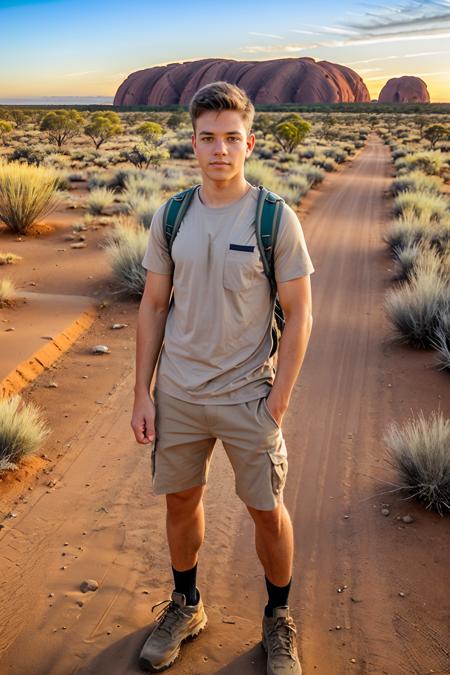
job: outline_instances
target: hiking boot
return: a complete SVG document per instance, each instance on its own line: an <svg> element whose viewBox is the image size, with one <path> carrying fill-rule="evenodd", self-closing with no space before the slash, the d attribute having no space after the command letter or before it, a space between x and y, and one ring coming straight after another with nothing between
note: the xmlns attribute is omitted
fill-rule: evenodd
<svg viewBox="0 0 450 675"><path fill-rule="evenodd" d="M294 621L290 615L288 606L278 607L273 610L273 617L263 617L262 630L262 645L267 653L267 675L302 675L302 669L298 658L296 640L296 629Z"/></svg>
<svg viewBox="0 0 450 675"><path fill-rule="evenodd" d="M144 671L159 672L171 666L178 656L182 643L189 639L194 639L205 627L207 623L207 617L200 597L197 605L186 605L186 596L173 590L171 600L164 600L153 607L152 611L158 606L164 603L168 603L160 612L157 618L157 624L147 638L141 650L139 657L139 665Z"/></svg>

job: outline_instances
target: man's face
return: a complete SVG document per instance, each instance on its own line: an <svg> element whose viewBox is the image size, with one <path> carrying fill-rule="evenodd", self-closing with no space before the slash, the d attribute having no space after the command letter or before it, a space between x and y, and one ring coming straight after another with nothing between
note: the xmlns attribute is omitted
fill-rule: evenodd
<svg viewBox="0 0 450 675"><path fill-rule="evenodd" d="M255 141L254 133L248 135L242 118L238 112L226 110L227 111L206 111L199 116L196 121L196 133L192 135L192 143L195 154L202 172L214 181L228 181L243 172L245 159L251 155Z"/></svg>

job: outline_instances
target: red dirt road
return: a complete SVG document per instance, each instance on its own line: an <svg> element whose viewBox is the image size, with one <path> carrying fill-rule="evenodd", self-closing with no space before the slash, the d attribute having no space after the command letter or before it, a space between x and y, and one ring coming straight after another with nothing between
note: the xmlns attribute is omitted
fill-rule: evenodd
<svg viewBox="0 0 450 675"><path fill-rule="evenodd" d="M283 427L289 453L289 472L285 498L295 526L296 558L290 606L297 621L299 650L305 675L450 673L449 521L393 494L378 494L391 488L381 481L395 481L395 474L386 462L382 434L391 420L402 421L421 408L427 413L439 407L450 416L449 377L433 368L434 353L417 351L388 343L390 328L383 310L383 295L392 282L391 262L380 239L389 215L389 154L380 141L373 138L350 166L330 179L302 222L316 272L312 276L314 326L309 347ZM17 517L4 519L0 536L0 672L10 675L130 675L139 673L136 656L151 622L150 606L168 596L172 585L164 527L164 500L150 495L150 465L147 448L134 442L129 422L131 417L136 304L119 302L110 307L49 374L41 375L28 394L44 408L54 433L45 445L47 473L35 477L22 472L19 492L11 477L5 486L6 502L23 489L23 497L8 505ZM199 580L210 623L199 639L183 648L182 656L170 672L180 675L208 674L251 675L265 672L265 657L259 644L261 615L265 601L264 576L254 551L252 522L234 492L233 476L221 446L217 444L206 497L207 533L199 564ZM86 578L98 579L99 591L82 595L78 585ZM98 357L88 354L91 344L108 343L112 354ZM112 321L131 323L127 329L109 331ZM396 518L408 513L416 519L409 525ZM48 379L58 380L58 390L44 387ZM383 503L391 506L387 518L380 511Z"/></svg>

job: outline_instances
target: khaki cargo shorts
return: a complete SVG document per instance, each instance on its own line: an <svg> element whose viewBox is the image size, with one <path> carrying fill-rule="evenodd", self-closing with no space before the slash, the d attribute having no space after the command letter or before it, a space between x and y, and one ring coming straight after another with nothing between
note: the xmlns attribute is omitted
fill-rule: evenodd
<svg viewBox="0 0 450 675"><path fill-rule="evenodd" d="M195 486L206 484L213 450L217 439L221 440L234 471L236 492L246 505L261 510L273 510L281 501L288 468L287 451L281 429L268 410L266 397L242 403L226 405L210 404L195 404L175 398L156 388L154 392L155 410L155 444L151 454L152 481L154 494L159 495L179 492Z"/></svg>

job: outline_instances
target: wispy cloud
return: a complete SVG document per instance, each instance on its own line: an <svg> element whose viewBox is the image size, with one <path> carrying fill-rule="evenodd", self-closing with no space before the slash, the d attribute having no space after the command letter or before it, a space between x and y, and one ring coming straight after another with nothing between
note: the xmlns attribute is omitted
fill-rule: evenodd
<svg viewBox="0 0 450 675"><path fill-rule="evenodd" d="M364 80L367 81L383 80L386 81L387 79L398 78L404 76L405 74L404 72L397 74L386 74L377 76L365 77ZM436 71L434 72L426 72L418 73L414 72L414 77L426 77L435 76L450 75L450 71Z"/></svg>
<svg viewBox="0 0 450 675"><path fill-rule="evenodd" d="M316 48L334 48L436 39L450 38L450 0L403 0L395 5L390 6L383 4L374 5L360 4L366 10L361 13L347 12L348 22L344 25L342 20L338 26L322 26L307 24L301 29L289 29L288 32L313 36L317 39L313 43L291 44L277 46L273 45L250 45L239 50L245 53L293 53ZM341 39L319 39L326 35L342 36ZM384 60L384 56L374 60Z"/></svg>
<svg viewBox="0 0 450 675"><path fill-rule="evenodd" d="M274 34L264 33L258 32L254 32L250 31L249 34L252 35L266 37L277 39L282 39L282 36Z"/></svg>
<svg viewBox="0 0 450 675"><path fill-rule="evenodd" d="M446 54L450 54L450 50L438 50L436 51L417 52L409 54L394 55L382 57L379 57L356 61L347 63L348 66L377 62L388 60L395 60L409 58L414 58L428 56L432 56Z"/></svg>

